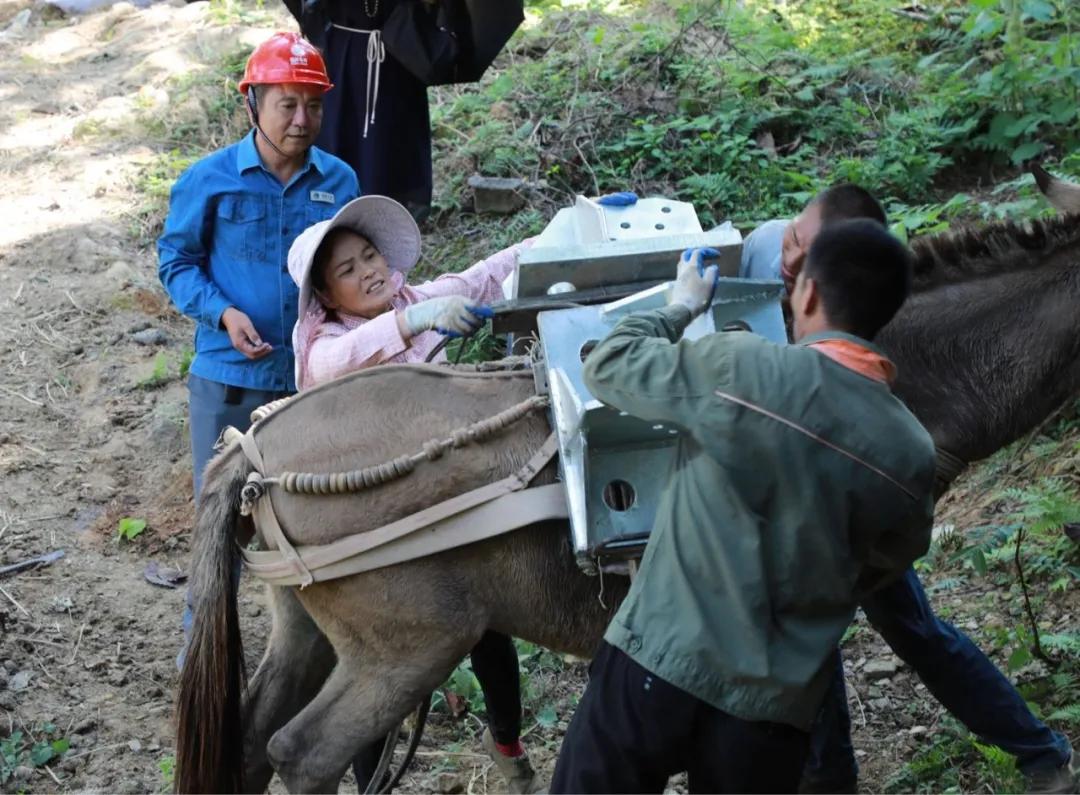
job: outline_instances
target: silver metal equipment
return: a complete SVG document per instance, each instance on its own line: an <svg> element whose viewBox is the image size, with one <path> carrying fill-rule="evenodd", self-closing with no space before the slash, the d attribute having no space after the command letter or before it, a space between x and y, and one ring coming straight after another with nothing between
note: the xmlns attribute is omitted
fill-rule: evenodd
<svg viewBox="0 0 1080 795"><path fill-rule="evenodd" d="M495 330L538 330L542 360L538 375L539 390L550 392L553 423L560 445L560 469L567 492L573 545L580 567L592 574L603 568L617 569L642 554L665 484L681 429L627 415L602 404L589 393L582 380L583 360L625 314L666 305L681 252L687 248L709 246L718 249L721 275L713 306L687 328L683 338L695 339L734 323L781 344L787 341L780 301L784 288L780 282L736 279L743 238L729 223L704 233L691 204L659 198L644 199L628 207L606 207L579 196L574 207L560 211L521 260L509 286L511 298L497 309L496 319L510 320Z"/></svg>

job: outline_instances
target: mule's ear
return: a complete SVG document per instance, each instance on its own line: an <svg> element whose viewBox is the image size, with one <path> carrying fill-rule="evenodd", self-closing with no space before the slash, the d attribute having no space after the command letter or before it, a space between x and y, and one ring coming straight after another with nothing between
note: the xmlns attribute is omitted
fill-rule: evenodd
<svg viewBox="0 0 1080 795"><path fill-rule="evenodd" d="M1036 164L1031 166L1031 171L1034 176L1040 190L1054 207L1063 213L1080 213L1080 185L1074 184L1055 177Z"/></svg>

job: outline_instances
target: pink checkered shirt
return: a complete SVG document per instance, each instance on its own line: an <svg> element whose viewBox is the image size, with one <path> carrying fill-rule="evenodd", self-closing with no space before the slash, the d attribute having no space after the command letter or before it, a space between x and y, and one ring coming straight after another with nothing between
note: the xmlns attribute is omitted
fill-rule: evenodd
<svg viewBox="0 0 1080 795"><path fill-rule="evenodd" d="M306 316L297 323L293 333L293 343L296 360L296 380L298 389L303 390L359 369L387 363L423 362L443 337L435 332L424 332L407 341L402 338L397 325L396 314L410 305L433 298L451 295L463 295L478 303L489 303L502 298L501 284L514 268L521 252L533 244L534 239L529 239L488 257L460 273L448 273L416 286L406 285L404 276L396 271L391 274L397 293L391 303L393 308L372 319L341 313L328 313L320 303L314 301ZM445 361L445 354L440 352L433 361Z"/></svg>

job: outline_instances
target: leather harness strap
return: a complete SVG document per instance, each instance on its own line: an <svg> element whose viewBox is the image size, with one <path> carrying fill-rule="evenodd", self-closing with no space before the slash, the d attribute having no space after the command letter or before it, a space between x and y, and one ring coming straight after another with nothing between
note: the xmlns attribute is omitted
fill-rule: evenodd
<svg viewBox="0 0 1080 795"><path fill-rule="evenodd" d="M263 532L268 545L277 549L285 564L299 577L298 584L304 587L314 582L314 577L288 539L276 518L269 495L264 493L262 497L256 501L253 519L258 529ZM240 439L241 448L260 476L265 474L265 465L254 439L253 429L242 435Z"/></svg>
<svg viewBox="0 0 1080 795"><path fill-rule="evenodd" d="M566 518L568 514L563 487L559 484L526 489L528 485L554 457L559 447L553 433L524 466L501 480L456 496L375 530L354 534L324 545L292 547L277 519L267 492L258 498L253 519L270 549L266 551L242 550L243 559L252 573L274 585L307 585L404 562L499 535L539 521ZM241 441L242 450L262 475L262 458L249 431Z"/></svg>

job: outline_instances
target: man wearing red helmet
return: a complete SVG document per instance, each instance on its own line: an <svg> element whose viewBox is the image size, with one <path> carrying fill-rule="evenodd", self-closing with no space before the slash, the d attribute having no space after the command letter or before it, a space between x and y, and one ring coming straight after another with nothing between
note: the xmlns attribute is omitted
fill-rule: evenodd
<svg viewBox="0 0 1080 795"><path fill-rule="evenodd" d="M297 317L297 289L287 271L287 253L294 239L311 224L332 217L339 208L360 194L356 175L346 163L312 146L321 126L323 94L332 88L320 52L297 33L277 33L257 47L248 60L240 87L253 128L249 136L194 163L174 184L164 231L159 241L159 277L178 309L196 321L195 352L189 374L190 424L196 500L217 437L226 425L246 429L253 408L295 391L291 332Z"/></svg>
<svg viewBox="0 0 1080 795"><path fill-rule="evenodd" d="M295 238L310 225L329 218L360 193L356 175L346 163L312 145L321 127L323 94L332 88L320 52L296 33L277 33L257 47L249 58L240 88L254 130L243 139L196 162L181 175L173 187L163 233L158 242L159 277L178 309L196 322L195 351L188 378L194 493L198 501L204 468L213 454L213 446L225 425L247 430L253 408L296 392L291 335L297 317L298 291L287 270L287 254ZM183 622L186 636L192 623L190 590ZM184 649L177 658L178 667L183 664Z"/></svg>

